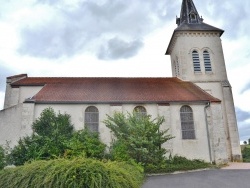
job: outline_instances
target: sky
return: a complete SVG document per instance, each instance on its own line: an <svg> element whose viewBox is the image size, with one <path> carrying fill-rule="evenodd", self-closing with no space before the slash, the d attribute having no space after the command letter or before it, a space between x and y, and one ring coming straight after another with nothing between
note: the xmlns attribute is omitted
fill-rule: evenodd
<svg viewBox="0 0 250 188"><path fill-rule="evenodd" d="M179 17L182 0L85 0L0 0L0 109L3 109L5 90L6 77L18 74L27 73L29 77L49 76L92 77L171 77L170 57L164 55L173 32L176 27L175 20L177 15ZM250 0L242 0L238 1L232 0L223 1L213 0L200 1L193 0L199 13L203 17L204 22L226 31L221 37L229 81L232 86L237 117L240 136L240 140L244 141L250 138L250 53L250 10Z"/></svg>

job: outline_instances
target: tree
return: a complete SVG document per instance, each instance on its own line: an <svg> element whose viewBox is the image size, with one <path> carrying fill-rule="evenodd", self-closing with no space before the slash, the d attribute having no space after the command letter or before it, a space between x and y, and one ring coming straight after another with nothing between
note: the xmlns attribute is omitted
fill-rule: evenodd
<svg viewBox="0 0 250 188"><path fill-rule="evenodd" d="M246 145L247 143L247 141L242 142Z"/></svg>
<svg viewBox="0 0 250 188"><path fill-rule="evenodd" d="M123 113L115 113L112 117L107 115L107 120L104 121L105 125L110 128L116 138L113 142L111 148L111 156L115 159L119 159L124 160L133 159L137 162L145 166L149 164L157 164L161 162L165 159L166 149L161 147L163 143L173 138L166 132L169 130L160 130L160 127L164 121L164 117L159 117L152 120L150 115L138 116L136 113L124 115Z"/></svg>
<svg viewBox="0 0 250 188"><path fill-rule="evenodd" d="M66 114L56 114L52 108L45 108L38 119L37 118L33 124L32 123L33 135L24 137L19 140L17 145L12 149L8 159L15 165L20 165L24 164L24 162L32 160L43 159L50 159L62 156L65 150L66 146L66 142L72 137L73 133L73 126L70 120L70 115Z"/></svg>
<svg viewBox="0 0 250 188"><path fill-rule="evenodd" d="M80 156L96 158L103 158L106 146L100 141L98 133L93 133L87 130L83 130L75 131L71 123L70 119L70 115L66 114L56 114L52 108L44 109L40 116L32 125L33 131L33 135L24 137L19 140L17 145L11 150L8 156L8 160L10 164L21 165L28 161L35 160L45 160L57 158L62 157L71 157Z"/></svg>

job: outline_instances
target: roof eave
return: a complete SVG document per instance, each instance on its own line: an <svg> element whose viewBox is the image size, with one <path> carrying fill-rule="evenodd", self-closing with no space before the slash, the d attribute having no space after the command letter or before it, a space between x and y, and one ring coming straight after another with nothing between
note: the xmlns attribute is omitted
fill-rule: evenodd
<svg viewBox="0 0 250 188"><path fill-rule="evenodd" d="M188 104L192 103L194 104L198 104L202 103L206 104L210 102L213 103L220 103L221 101L217 100L219 101L212 100L214 101L208 100L194 100L188 101L184 100L176 101L37 101L33 99L27 99L23 102L26 103L44 104L112 104L110 105L115 104L176 104L174 103Z"/></svg>
<svg viewBox="0 0 250 188"><path fill-rule="evenodd" d="M193 30L188 29L186 30L180 30L178 29L179 27L175 29L172 35L166 51L165 54L165 55L169 55L171 54L171 50L172 44L174 40L175 36L176 33L181 32L218 32L220 37L221 37L224 32L225 31L220 29L202 30L195 29Z"/></svg>

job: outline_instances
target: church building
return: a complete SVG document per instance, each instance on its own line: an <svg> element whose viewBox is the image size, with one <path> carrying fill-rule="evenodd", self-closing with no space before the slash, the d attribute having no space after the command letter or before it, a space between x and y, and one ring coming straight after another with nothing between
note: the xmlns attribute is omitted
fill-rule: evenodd
<svg viewBox="0 0 250 188"><path fill-rule="evenodd" d="M4 145L7 141L11 141L12 146L16 144L19 138L32 133L31 125L40 115L45 108L51 107L57 112L70 114L72 123L76 130L82 129L86 126L93 131L99 132L101 140L108 145L112 139L110 131L103 123L107 116L119 111L124 113L136 111L143 114L149 114L154 118L158 116L164 116L165 120L161 127L162 131L168 129L173 138L163 145L173 155L185 156L190 159L201 159L208 162L225 163L229 161L241 160L241 153L237 123L231 86L228 80L221 41L221 36L224 31L203 22L203 18L199 14L192 0L183 0L181 8L180 17L175 19L178 27L174 30L166 51L166 55L170 55L173 77L159 78L99 78L77 77L29 77L26 73L7 77L4 107L0 112L0 145Z"/></svg>

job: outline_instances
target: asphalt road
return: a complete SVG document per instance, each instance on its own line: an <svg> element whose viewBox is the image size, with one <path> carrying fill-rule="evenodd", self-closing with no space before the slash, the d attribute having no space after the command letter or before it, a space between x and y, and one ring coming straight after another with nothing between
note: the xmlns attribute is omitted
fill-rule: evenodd
<svg viewBox="0 0 250 188"><path fill-rule="evenodd" d="M143 188L250 188L250 170L226 170L220 169L216 170L209 170L190 172L176 174L172 174L157 176L151 176L146 178L146 182L144 183Z"/></svg>

